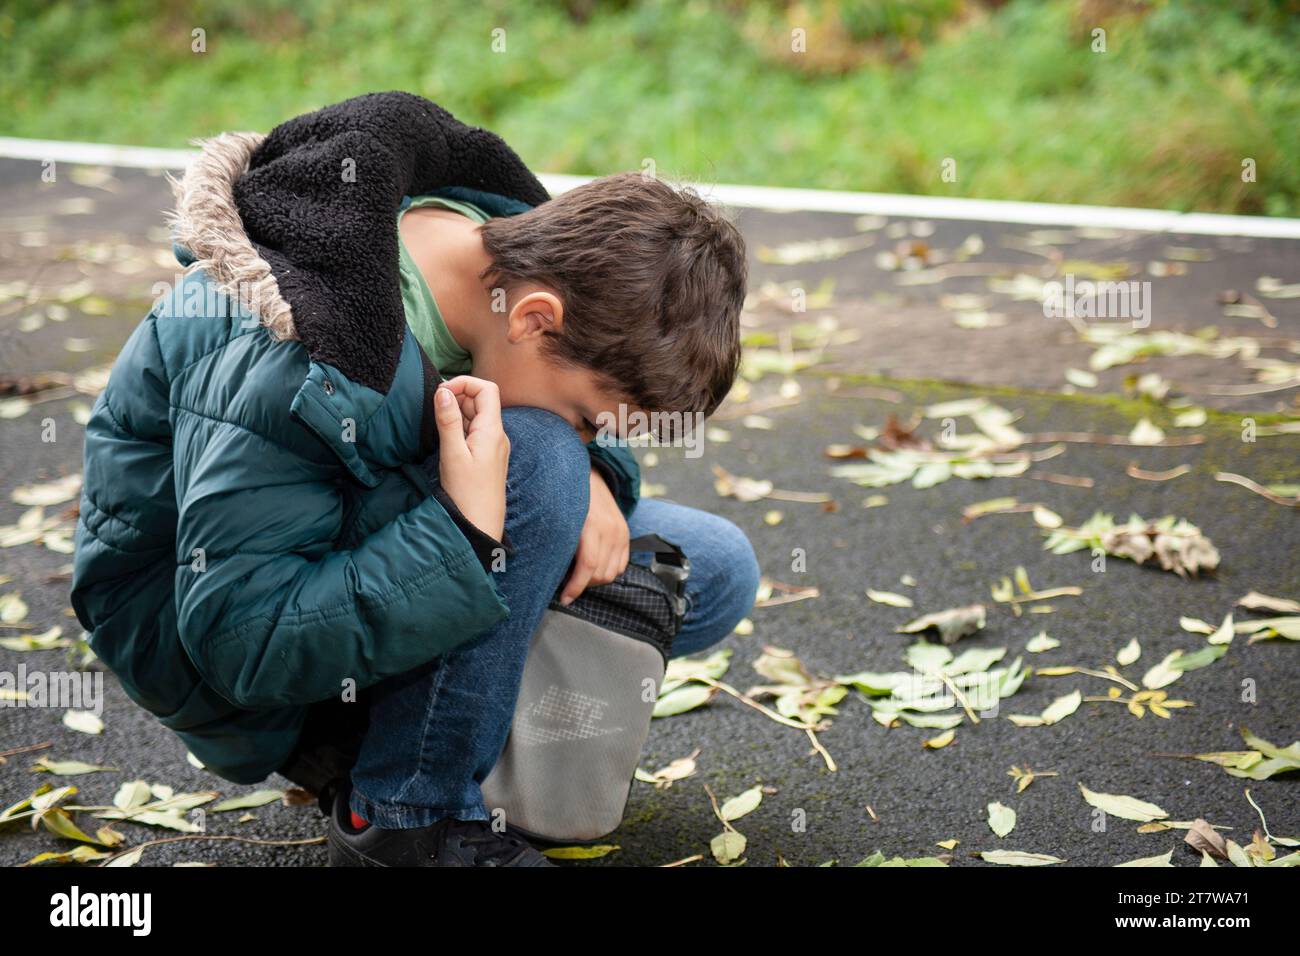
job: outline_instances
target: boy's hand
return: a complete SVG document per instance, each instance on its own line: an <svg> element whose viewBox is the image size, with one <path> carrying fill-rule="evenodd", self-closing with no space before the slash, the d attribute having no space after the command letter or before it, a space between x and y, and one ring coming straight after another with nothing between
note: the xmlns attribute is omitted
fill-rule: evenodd
<svg viewBox="0 0 1300 956"><path fill-rule="evenodd" d="M612 493L598 471L593 467L590 473L590 503L572 568L561 593L561 604L568 605L590 585L610 583L626 568L630 555L630 532L626 521Z"/></svg>
<svg viewBox="0 0 1300 956"><path fill-rule="evenodd" d="M442 485L465 517L480 530L497 540L502 538L504 528L506 479L510 447L508 437L503 429L499 392L496 383L468 376L458 376L437 386L434 399L435 415L440 438L439 471Z"/></svg>

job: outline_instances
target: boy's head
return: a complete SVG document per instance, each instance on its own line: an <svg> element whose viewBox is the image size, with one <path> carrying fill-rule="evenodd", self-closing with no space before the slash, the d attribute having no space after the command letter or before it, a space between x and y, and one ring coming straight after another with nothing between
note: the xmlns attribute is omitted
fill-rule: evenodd
<svg viewBox="0 0 1300 956"><path fill-rule="evenodd" d="M729 391L740 362L739 317L745 294L747 269L743 239L734 225L699 196L634 172L594 180L520 215L491 219L481 227L481 240L491 263L482 276L494 293L494 310L506 313L506 334L495 355L475 356L475 372L500 382L504 404L533 404L554 409L580 428L623 404L633 411L710 415Z"/></svg>

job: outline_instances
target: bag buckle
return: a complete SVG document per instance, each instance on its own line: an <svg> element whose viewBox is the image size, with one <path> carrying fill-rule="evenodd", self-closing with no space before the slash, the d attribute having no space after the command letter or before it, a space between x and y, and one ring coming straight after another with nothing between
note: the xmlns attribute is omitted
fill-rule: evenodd
<svg viewBox="0 0 1300 956"><path fill-rule="evenodd" d="M672 601L673 611L679 622L686 614L685 585L690 573L690 561L680 547L656 534L645 534L630 541L630 551L651 551L653 556L649 570L664 584Z"/></svg>

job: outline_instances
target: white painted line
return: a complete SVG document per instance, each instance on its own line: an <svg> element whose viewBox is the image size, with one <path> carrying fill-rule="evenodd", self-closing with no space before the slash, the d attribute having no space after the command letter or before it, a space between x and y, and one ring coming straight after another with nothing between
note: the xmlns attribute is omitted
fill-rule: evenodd
<svg viewBox="0 0 1300 956"><path fill-rule="evenodd" d="M729 206L788 212L798 211L1055 226L1110 228L1148 232L1300 239L1300 219L1177 212L1149 209L837 191L740 185L687 183L708 198ZM0 137L0 157L151 169L183 169L198 151ZM569 190L595 177L540 173L539 178L552 195Z"/></svg>
<svg viewBox="0 0 1300 956"><path fill-rule="evenodd" d="M198 151L190 149L165 149L63 141L40 140L0 137L0 157L18 159L138 168L179 170L185 168Z"/></svg>
<svg viewBox="0 0 1300 956"><path fill-rule="evenodd" d="M1109 228L1161 233L1176 233L1273 238L1300 238L1300 219L1176 212L1150 209L961 198L724 185L707 187L710 198L728 205L788 211L819 211L915 218L980 221L1035 225Z"/></svg>

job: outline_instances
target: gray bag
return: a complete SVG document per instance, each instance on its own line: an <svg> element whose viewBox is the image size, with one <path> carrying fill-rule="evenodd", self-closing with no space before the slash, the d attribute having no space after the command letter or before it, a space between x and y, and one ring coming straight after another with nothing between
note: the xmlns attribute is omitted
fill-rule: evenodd
<svg viewBox="0 0 1300 956"><path fill-rule="evenodd" d="M552 600L531 642L511 728L503 753L480 788L489 811L503 810L506 824L524 835L545 842L588 842L606 836L620 825L671 648L685 612L684 586L690 564L678 547L654 534L633 539L630 550L654 552L651 568L631 564L613 583L589 588L567 608Z"/></svg>

